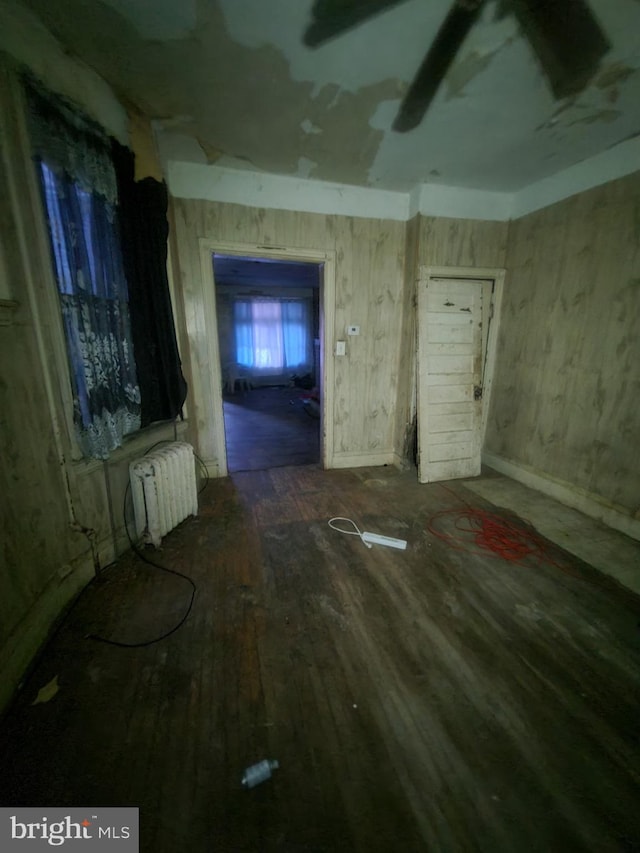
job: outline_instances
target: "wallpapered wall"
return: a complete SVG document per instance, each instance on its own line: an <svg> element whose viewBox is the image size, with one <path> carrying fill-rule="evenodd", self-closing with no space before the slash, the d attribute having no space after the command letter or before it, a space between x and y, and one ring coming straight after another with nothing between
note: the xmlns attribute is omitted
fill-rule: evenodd
<svg viewBox="0 0 640 853"><path fill-rule="evenodd" d="M640 172L579 194L510 223L507 257L507 274L486 447L490 452L562 482L633 517L640 518L640 455L637 450L640 427Z"/></svg>

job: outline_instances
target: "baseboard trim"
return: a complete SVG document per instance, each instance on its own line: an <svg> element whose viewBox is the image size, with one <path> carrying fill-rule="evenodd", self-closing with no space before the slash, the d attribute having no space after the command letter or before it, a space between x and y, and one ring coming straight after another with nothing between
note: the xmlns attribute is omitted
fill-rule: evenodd
<svg viewBox="0 0 640 853"><path fill-rule="evenodd" d="M401 471L409 470L412 466L410 461L404 456L398 452L394 452L392 464Z"/></svg>
<svg viewBox="0 0 640 853"><path fill-rule="evenodd" d="M210 479L214 479L222 477L227 475L226 470L224 474L222 471L222 467L219 460L215 459L202 459L203 463L206 467L208 476Z"/></svg>
<svg viewBox="0 0 640 853"><path fill-rule="evenodd" d="M97 550L98 565L101 570L115 561L131 548L131 542L123 523L115 529L115 542L112 534L104 536L98 543ZM130 531L134 530L134 522L130 521Z"/></svg>
<svg viewBox="0 0 640 853"><path fill-rule="evenodd" d="M72 601L94 576L93 558L90 552L85 554L75 566L62 567L15 628L0 652L0 669L2 676L0 687L0 713L4 711L20 686L40 650L50 637L54 628Z"/></svg>
<svg viewBox="0 0 640 853"><path fill-rule="evenodd" d="M366 452L346 453L334 453L332 463L329 467L334 468L344 468L392 465L395 465L395 460L396 454L392 451L377 453Z"/></svg>
<svg viewBox="0 0 640 853"><path fill-rule="evenodd" d="M482 463L495 470L589 516L635 539L640 541L640 521L619 511L613 506L589 492L526 466L483 450Z"/></svg>

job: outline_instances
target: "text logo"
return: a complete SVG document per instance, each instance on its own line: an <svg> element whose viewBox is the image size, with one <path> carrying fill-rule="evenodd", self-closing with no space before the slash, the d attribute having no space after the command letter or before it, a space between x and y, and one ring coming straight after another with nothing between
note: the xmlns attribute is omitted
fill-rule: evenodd
<svg viewBox="0 0 640 853"><path fill-rule="evenodd" d="M73 851L101 851L115 853L139 853L139 809L130 807L114 808L78 808L64 809L47 807L43 808L0 808L0 851L10 853L17 851L39 851L57 849Z"/></svg>

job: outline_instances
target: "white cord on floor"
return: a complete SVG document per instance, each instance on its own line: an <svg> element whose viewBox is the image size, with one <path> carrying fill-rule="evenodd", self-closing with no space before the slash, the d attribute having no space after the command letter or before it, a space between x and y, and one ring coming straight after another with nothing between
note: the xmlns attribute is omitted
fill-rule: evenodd
<svg viewBox="0 0 640 853"><path fill-rule="evenodd" d="M328 525L335 530L350 535L358 535L367 548L372 548L372 544L364 540L362 533L355 522L351 519L343 517L335 517L328 520ZM345 530L344 528L336 526L331 522L344 521L353 524L354 530Z"/></svg>

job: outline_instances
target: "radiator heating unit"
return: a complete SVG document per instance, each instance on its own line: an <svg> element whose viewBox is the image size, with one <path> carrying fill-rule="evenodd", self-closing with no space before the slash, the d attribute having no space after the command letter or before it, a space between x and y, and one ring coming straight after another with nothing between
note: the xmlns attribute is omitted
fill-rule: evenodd
<svg viewBox="0 0 640 853"><path fill-rule="evenodd" d="M185 442L171 442L130 463L129 471L137 540L159 546L163 536L190 515L198 515L198 501L195 464L193 447Z"/></svg>

